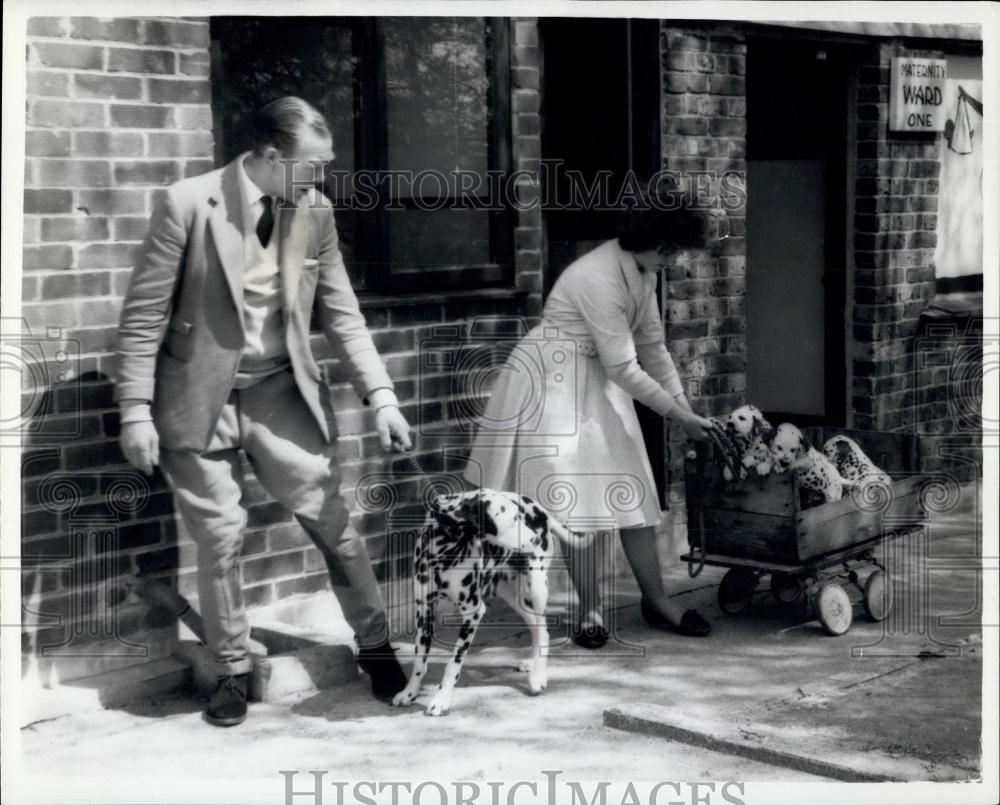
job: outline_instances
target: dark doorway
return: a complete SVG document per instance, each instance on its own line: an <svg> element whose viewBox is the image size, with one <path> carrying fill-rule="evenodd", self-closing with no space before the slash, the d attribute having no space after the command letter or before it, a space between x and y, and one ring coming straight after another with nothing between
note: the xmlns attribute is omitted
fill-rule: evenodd
<svg viewBox="0 0 1000 805"><path fill-rule="evenodd" d="M844 314L847 262L846 194L847 106L847 58L842 48L830 43L761 38L748 42L747 69L747 345L748 349L747 396L771 418L805 424L845 425L845 347Z"/></svg>
<svg viewBox="0 0 1000 805"><path fill-rule="evenodd" d="M540 24L542 55L542 148L547 250L545 290L549 291L562 269L579 256L618 234L622 221L619 212L593 204L570 203L572 183L611 202L636 183L641 186L660 169L660 95L659 20L563 18L543 18ZM661 500L665 505L665 432L662 418L638 403L636 407Z"/></svg>
<svg viewBox="0 0 1000 805"><path fill-rule="evenodd" d="M546 289L550 288L564 266L600 242L616 236L621 220L615 211L592 204L574 203L573 187L585 194L596 189L607 202L618 198L630 173L643 183L660 168L659 28L657 20L546 18L541 21L542 61L542 153L545 163L546 229L549 267Z"/></svg>

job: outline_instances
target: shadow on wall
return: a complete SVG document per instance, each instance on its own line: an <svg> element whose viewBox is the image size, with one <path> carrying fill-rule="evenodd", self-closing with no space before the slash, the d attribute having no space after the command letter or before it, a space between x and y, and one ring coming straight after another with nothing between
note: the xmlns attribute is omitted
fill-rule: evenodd
<svg viewBox="0 0 1000 805"><path fill-rule="evenodd" d="M110 378L99 372L47 372L53 362L24 362L26 383L19 426L22 455L22 669L25 680L48 686L167 656L178 634L173 615L149 605L129 592L128 580L136 575L153 576L175 586L179 555L171 494L159 470L149 478L126 463L118 448L118 413L113 409ZM65 351L54 355L67 361Z"/></svg>

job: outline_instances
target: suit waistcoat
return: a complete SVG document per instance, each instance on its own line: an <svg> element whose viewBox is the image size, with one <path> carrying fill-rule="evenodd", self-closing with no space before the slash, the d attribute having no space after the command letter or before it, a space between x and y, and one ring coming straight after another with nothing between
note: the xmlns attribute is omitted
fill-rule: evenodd
<svg viewBox="0 0 1000 805"><path fill-rule="evenodd" d="M288 353L284 338L284 323L282 314L281 281L278 262L279 246L282 229L280 225L281 205L272 199L274 222L270 238L266 248L261 244L256 232L256 226L263 211L260 189L248 178L242 158L239 163L240 193L243 205L244 236L243 317L245 339L235 383L235 388L243 388L289 365Z"/></svg>

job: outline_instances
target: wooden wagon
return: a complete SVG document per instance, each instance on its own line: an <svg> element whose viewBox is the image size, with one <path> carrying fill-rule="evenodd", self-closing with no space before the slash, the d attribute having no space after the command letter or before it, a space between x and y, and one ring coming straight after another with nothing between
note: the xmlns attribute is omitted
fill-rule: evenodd
<svg viewBox="0 0 1000 805"><path fill-rule="evenodd" d="M739 613L749 605L762 577L769 576L772 595L780 603L806 602L830 634L845 634L853 621L853 605L847 588L858 590L866 614L876 622L887 617L892 605L891 576L875 557L875 550L887 540L903 536L927 520L921 495L926 479L917 473L919 452L917 435L816 427L803 428L803 432L819 450L827 439L838 434L852 437L875 463L891 475L892 485L868 484L842 499L805 508L794 471L760 477L750 468L745 480L724 481L710 445L701 442L685 461L689 552L683 555L693 577L706 565L730 567L718 589L719 606L729 614Z"/></svg>

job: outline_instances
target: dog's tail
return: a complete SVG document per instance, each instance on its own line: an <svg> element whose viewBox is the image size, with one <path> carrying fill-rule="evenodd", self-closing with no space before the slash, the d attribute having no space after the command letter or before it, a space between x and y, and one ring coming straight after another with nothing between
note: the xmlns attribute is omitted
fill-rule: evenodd
<svg viewBox="0 0 1000 805"><path fill-rule="evenodd" d="M582 532L572 530L549 513L549 531L565 543L572 544L584 543L589 539L588 535Z"/></svg>

